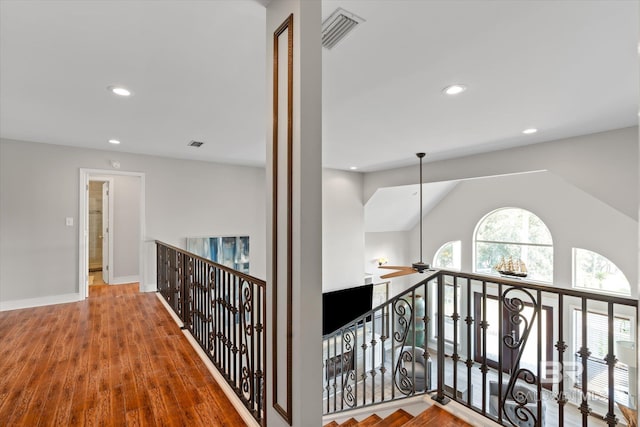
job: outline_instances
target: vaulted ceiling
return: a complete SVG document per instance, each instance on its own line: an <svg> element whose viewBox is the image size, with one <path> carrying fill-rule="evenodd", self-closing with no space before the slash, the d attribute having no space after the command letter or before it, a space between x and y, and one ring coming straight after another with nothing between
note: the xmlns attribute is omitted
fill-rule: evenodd
<svg viewBox="0 0 640 427"><path fill-rule="evenodd" d="M636 125L638 118L638 1L432 0L358 0L344 1L324 0L323 19L340 6L366 20L331 50L323 49L323 159L325 167L370 171L411 164L417 151L428 151L430 160L451 157ZM176 157L254 165L265 163L266 78L264 5L254 0L182 1L145 1L1 0L0 5L0 137L14 139ZM123 84L135 93L128 100L115 97L105 89L112 84ZM441 91L452 83L464 83L468 90L452 98ZM206 142L199 150L186 145L191 139ZM534 127L540 131L532 135L522 135L522 130ZM113 138L122 141L117 147L106 142Z"/></svg>

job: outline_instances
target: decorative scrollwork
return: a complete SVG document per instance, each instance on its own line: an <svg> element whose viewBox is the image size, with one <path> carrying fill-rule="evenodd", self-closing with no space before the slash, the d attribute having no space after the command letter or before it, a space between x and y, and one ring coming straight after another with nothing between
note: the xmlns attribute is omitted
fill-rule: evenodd
<svg viewBox="0 0 640 427"><path fill-rule="evenodd" d="M537 379L535 374L531 371L527 369L519 369L514 375L509 383L508 388L502 403L503 407L503 412L506 419L515 425L537 425L537 419L536 415L535 404L540 404L540 398L537 394L537 390L531 387L517 385L518 381L523 381L527 384L532 385L537 385ZM516 404L509 412L506 404L507 397Z"/></svg>
<svg viewBox="0 0 640 427"><path fill-rule="evenodd" d="M506 416L508 420L516 425L520 425L521 423L525 423L525 425L536 425L536 417L530 408L525 406L516 406L513 411L518 421L516 422L510 419L509 415Z"/></svg>
<svg viewBox="0 0 640 427"><path fill-rule="evenodd" d="M350 351L353 349L353 345L355 340L355 330L351 329L343 329L342 332L342 336L343 350L346 351Z"/></svg>
<svg viewBox="0 0 640 427"><path fill-rule="evenodd" d="M403 347L401 352L399 353L395 368L394 379L395 384L401 393L408 396L415 393L415 385L409 372L405 366L405 364L411 364L414 358L413 350L412 346L407 348Z"/></svg>
<svg viewBox="0 0 640 427"><path fill-rule="evenodd" d="M246 399L251 399L251 397L254 394L252 389L253 385L253 381L252 380L253 376L248 368L246 366L242 368L241 383L241 389L243 394Z"/></svg>
<svg viewBox="0 0 640 427"><path fill-rule="evenodd" d="M241 313L241 317L243 317L245 321L243 323L245 336L248 341L253 334L254 327L251 322L251 314L253 310L253 296L252 287L250 283L244 280L241 283L242 300L240 309Z"/></svg>
<svg viewBox="0 0 640 427"><path fill-rule="evenodd" d="M537 425L538 421L536 415L535 404L540 405L540 396L537 396L537 389L526 385L522 386L518 385L519 381L536 386L539 380L533 372L527 369L522 368L515 371L509 380L506 391L502 399L502 406L505 419L515 425ZM537 307L537 302L531 293L524 289L510 288L502 293L504 307L508 312L507 316L515 330L505 333L502 340L506 347L517 352L512 367L518 367L533 325L536 320L538 312L534 309L528 318L525 312L526 306ZM507 406L507 400L513 401L512 405ZM516 294L510 298L510 294Z"/></svg>
<svg viewBox="0 0 640 427"><path fill-rule="evenodd" d="M356 407L356 400L354 392L354 385L356 382L356 375L355 371L351 370L345 377L343 384L343 400L346 405L351 408Z"/></svg>
<svg viewBox="0 0 640 427"><path fill-rule="evenodd" d="M253 295L252 291L251 284L246 281L242 281L242 285L243 303L243 307L246 313L251 313L253 309Z"/></svg>
<svg viewBox="0 0 640 427"><path fill-rule="evenodd" d="M254 395L254 361L250 354L250 348L253 348L255 338L253 332L252 318L251 314L253 310L253 297L251 283L245 280L241 280L239 285L240 287L241 300L239 303L239 309L234 307L235 311L231 310L236 314L239 310L239 316L240 326L244 334L241 340L240 350L240 354L239 358L244 366L242 368L242 377L241 381L242 389L245 398L250 400Z"/></svg>
<svg viewBox="0 0 640 427"><path fill-rule="evenodd" d="M411 304L406 299L399 299L393 302L393 311L397 320L398 328L394 333L393 337L395 342L404 345L413 319L413 309Z"/></svg>
<svg viewBox="0 0 640 427"><path fill-rule="evenodd" d="M523 312L527 305L519 294L509 299L508 294L517 292L524 294L530 298L530 305L535 307L536 301L532 294L525 290L516 288L508 288L503 294L503 304L509 314L509 320L513 326L523 330L522 336L515 336L508 333L503 336L503 341L506 346L513 350L517 349L521 347L523 348L536 316L535 309L531 318L532 319L528 319Z"/></svg>
<svg viewBox="0 0 640 427"><path fill-rule="evenodd" d="M215 273L215 269L211 266L208 266L209 272L209 288L212 292L213 293L215 291L216 287Z"/></svg>

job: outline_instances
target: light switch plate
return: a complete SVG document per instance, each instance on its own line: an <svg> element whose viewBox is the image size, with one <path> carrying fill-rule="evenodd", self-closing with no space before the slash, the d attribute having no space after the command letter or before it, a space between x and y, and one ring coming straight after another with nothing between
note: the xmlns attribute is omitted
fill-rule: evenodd
<svg viewBox="0 0 640 427"><path fill-rule="evenodd" d="M73 217L66 217L66 226L73 226Z"/></svg>

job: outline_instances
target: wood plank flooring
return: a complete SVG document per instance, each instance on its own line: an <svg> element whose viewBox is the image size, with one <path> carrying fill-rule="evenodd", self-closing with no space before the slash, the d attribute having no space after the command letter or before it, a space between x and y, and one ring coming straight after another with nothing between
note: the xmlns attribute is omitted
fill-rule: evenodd
<svg viewBox="0 0 640 427"><path fill-rule="evenodd" d="M0 426L206 426L241 426L245 424L178 327L153 293L139 293L137 284L112 286L100 285L90 286L90 297L82 302L0 312Z"/></svg>

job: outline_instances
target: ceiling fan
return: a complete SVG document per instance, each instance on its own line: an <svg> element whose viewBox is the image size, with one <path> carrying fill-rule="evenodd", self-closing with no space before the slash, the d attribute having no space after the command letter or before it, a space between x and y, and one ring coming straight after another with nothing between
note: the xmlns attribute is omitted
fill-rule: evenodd
<svg viewBox="0 0 640 427"><path fill-rule="evenodd" d="M423 206L422 197L423 199L422 188L423 183L422 176L422 163L425 153L416 153L416 155L419 159L420 163L420 236L420 261L412 264L411 266L381 266L378 268L396 270L397 271L380 276L383 279L397 277L417 273L422 273L426 270L430 269L430 265L423 262L422 257L422 251L423 219L422 212Z"/></svg>

